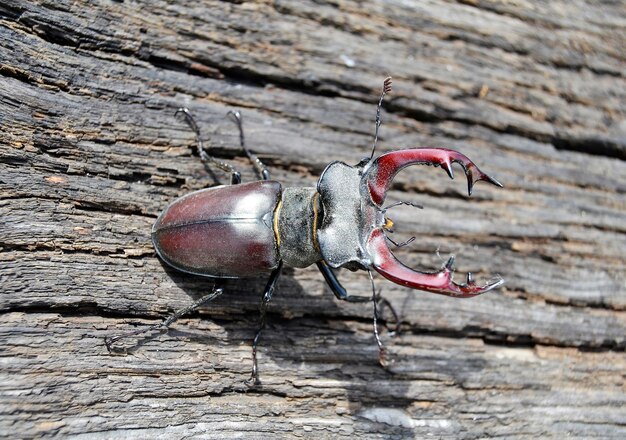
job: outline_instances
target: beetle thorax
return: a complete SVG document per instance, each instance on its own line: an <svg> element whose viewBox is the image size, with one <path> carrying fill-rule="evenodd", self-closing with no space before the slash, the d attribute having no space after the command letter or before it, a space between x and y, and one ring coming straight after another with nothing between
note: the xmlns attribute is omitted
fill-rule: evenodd
<svg viewBox="0 0 626 440"><path fill-rule="evenodd" d="M318 190L323 211L323 216L317 230L317 237L321 253L325 261L333 268L344 267L351 269L365 269L371 267L372 262L366 247L366 243L373 230L380 228L385 224L385 219L381 209L372 202L367 189L363 181L363 167L359 165L353 167L341 162L333 162L325 169L318 183Z"/></svg>
<svg viewBox="0 0 626 440"><path fill-rule="evenodd" d="M275 229L281 258L288 266L304 268L322 259L316 237L315 231L320 214L319 196L315 187L292 187L283 189L281 200L277 209Z"/></svg>

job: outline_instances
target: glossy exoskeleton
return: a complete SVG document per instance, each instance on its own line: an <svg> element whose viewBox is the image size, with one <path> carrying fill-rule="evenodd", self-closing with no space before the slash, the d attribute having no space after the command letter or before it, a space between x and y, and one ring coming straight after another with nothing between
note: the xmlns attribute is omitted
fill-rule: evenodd
<svg viewBox="0 0 626 440"><path fill-rule="evenodd" d="M375 140L370 157L353 166L338 161L328 164L315 187L283 187L279 182L269 180L269 173L258 158L245 147L241 118L239 112L229 112L239 126L241 146L256 168L262 180L240 184L240 175L230 166L208 155L203 148L197 125L187 109L179 109L197 134L199 154L202 160L231 173L231 185L224 185L193 192L175 200L160 214L152 229L152 238L156 251L165 263L183 272L213 278L243 278L269 274L269 279L261 303L261 326L253 342L253 362L252 379L257 381L256 346L265 321L265 312L283 265L300 268L315 264L338 299L354 302L374 301L374 331L383 362L383 352L376 326L378 296L373 285L372 269L393 282L411 288L456 297L473 297L503 284L501 278L484 286L477 285L469 272L465 284L452 281L453 257L437 272L422 272L409 268L396 259L389 248L387 234L394 223L385 215L388 208L384 206L386 194L395 175L408 165L423 164L442 167L453 178L452 163L460 164L468 178L468 191L471 196L473 184L481 180L500 186L499 182L484 173L464 155L453 150L437 148L420 148L395 151L374 158L383 98L391 89L391 79L387 78L377 107ZM353 270L367 270L372 284L372 296L352 296L342 287L332 270L341 267ZM214 288L212 292L189 307L178 312L157 327L167 327L179 317L222 293L221 288ZM107 339L107 345L123 336Z"/></svg>

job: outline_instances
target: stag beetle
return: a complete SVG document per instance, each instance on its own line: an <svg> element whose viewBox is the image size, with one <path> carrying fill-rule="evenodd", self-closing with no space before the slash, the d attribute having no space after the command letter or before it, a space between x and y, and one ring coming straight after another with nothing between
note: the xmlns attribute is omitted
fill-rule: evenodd
<svg viewBox="0 0 626 440"><path fill-rule="evenodd" d="M453 179L452 162L460 164L468 178L468 191L471 196L473 184L482 180L501 187L498 181L484 173L462 153L442 148L416 148L390 152L374 158L381 123L380 112L384 97L391 91L391 77L385 79L376 112L375 135L370 156L353 166L337 161L330 163L322 173L316 187L284 187L278 182L269 179L269 172L256 155L250 152L245 145L241 114L233 111L228 113L238 125L241 147L253 164L262 180L242 184L240 174L231 166L207 154L202 143L198 126L189 111L184 108L179 109L196 135L199 155L204 164L211 164L231 174L231 184L196 191L174 200L159 216L152 229L152 239L156 252L163 261L179 271L211 278L242 278L270 274L262 299L260 327L252 343L252 381L258 382L256 352L258 340L265 325L265 314L283 265L300 268L316 264L333 293L341 301L374 303L374 333L379 347L381 365L384 361L384 351L378 335L376 320L378 316L376 305L381 299L376 292L372 275L372 268L390 281L411 288L456 297L473 297L500 286L504 281L500 278L483 286L478 286L469 272L465 283L459 284L452 280L454 257L450 258L440 271L430 273L414 270L401 263L389 249L387 241L394 243L387 235L394 223L385 215L388 209L399 204L418 206L408 202L401 202L384 207L385 196L395 175L408 165L423 164L441 167ZM372 296L351 296L340 283L332 270L341 267L353 270L367 270L372 287ZM222 288L214 287L212 291L188 307L175 313L162 323L149 328L106 339L107 347L121 338L159 328L166 328L180 317L223 293Z"/></svg>

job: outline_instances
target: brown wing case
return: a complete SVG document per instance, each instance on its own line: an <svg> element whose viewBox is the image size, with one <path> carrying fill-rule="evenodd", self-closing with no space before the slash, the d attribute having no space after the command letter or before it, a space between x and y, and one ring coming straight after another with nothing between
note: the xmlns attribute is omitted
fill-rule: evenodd
<svg viewBox="0 0 626 440"><path fill-rule="evenodd" d="M244 184L221 186L193 192L176 200L165 209L154 224L152 231L152 239L157 253L169 265L184 272L211 277L230 278L250 277L269 272L278 266L279 256L273 225L273 218L281 193L281 185L274 181L259 181Z"/></svg>

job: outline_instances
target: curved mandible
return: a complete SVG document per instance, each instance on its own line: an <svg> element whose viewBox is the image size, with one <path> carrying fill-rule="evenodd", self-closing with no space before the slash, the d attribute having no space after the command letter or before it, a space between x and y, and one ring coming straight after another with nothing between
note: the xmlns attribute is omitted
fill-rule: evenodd
<svg viewBox="0 0 626 440"><path fill-rule="evenodd" d="M479 295L502 285L504 281L499 278L494 281L483 286L478 286L475 282L472 273L468 273L466 282L462 284L455 283L452 279L454 257L451 257L440 271L431 273L421 272L410 268L401 263L393 254L388 247L385 232L380 227L373 230L367 240L366 247L374 269L386 278L397 284L416 289L456 297L470 297ZM454 178L452 167L453 162L459 163L463 168L468 180L468 192L471 196L473 186L477 181L484 180L497 186L503 187L498 181L480 170L471 160L464 155L454 150L435 148L420 148L395 151L385 154L368 164L363 177L373 203L381 207L387 192L395 175L404 168L410 165L422 164L439 166L445 170L450 178Z"/></svg>
<svg viewBox="0 0 626 440"><path fill-rule="evenodd" d="M500 278L482 287L475 283L472 273L468 271L466 284L456 284L452 279L454 257L451 257L440 271L432 273L425 273L409 268L399 261L388 248L385 235L381 228L373 231L367 243L368 251L372 257L372 266L380 274L394 283L408 287L449 296L463 298L476 296L498 287L503 284L504 280Z"/></svg>
<svg viewBox="0 0 626 440"><path fill-rule="evenodd" d="M473 186L477 181L484 180L497 186L502 187L500 182L484 173L466 156L454 150L439 148L415 148L390 152L382 155L373 161L365 171L368 188L373 202L380 206L383 202L393 179L398 172L407 166L421 164L439 166L445 170L452 180L454 176L451 166L453 162L459 163L463 168L468 180L468 192L471 196Z"/></svg>

